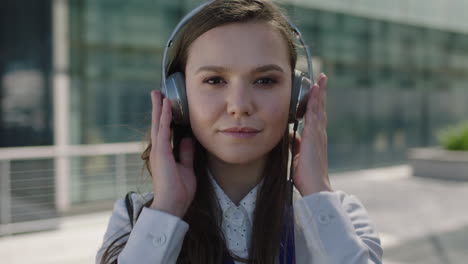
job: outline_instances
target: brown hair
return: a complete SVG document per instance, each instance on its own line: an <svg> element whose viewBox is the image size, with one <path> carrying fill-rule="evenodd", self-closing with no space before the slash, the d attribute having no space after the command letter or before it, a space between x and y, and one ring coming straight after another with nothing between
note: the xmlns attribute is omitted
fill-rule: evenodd
<svg viewBox="0 0 468 264"><path fill-rule="evenodd" d="M193 137L191 128L172 124L173 153L175 158L179 162L179 147L182 137L191 136L195 142L194 167L197 183L197 188L194 199L188 209L183 219L190 227L184 239L177 263L217 264L222 263L225 257L231 255L228 251L220 224L222 214L207 174L206 168L207 160L206 149ZM263 173L264 183L258 193L253 224L251 246L248 259L232 256L236 260L247 263L264 264L274 263L279 253L284 214L284 209L286 205L286 181L289 146L289 132L286 128L282 139L271 151ZM294 43L294 35L282 11L272 2L268 0L215 0L199 12L187 23L177 39L172 58L169 62L167 74L169 75L175 72L184 72L190 46L199 36L213 28L231 23L261 22L268 23L277 28L287 42L291 68L295 67L297 55ZM129 236L128 232L114 240L104 253L101 263L108 263L118 255L125 245L126 241L118 242ZM149 156L151 148L150 143L140 157L144 160L144 167L150 172ZM143 206L149 207L151 200ZM148 133L147 140L151 142ZM138 214L142 211L140 207Z"/></svg>

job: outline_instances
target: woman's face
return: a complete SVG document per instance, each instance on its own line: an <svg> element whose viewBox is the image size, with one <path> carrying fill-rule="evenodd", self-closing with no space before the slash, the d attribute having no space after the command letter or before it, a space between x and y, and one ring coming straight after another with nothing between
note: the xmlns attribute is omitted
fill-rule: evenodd
<svg viewBox="0 0 468 264"><path fill-rule="evenodd" d="M194 41L190 47L185 71L186 85L191 126L195 136L204 147L213 155L227 163L236 164L243 164L252 162L265 157L280 140L287 126L288 114L291 92L291 69L287 44L280 32L268 23L234 23L211 29L203 34ZM243 128L248 130L243 132L235 131ZM229 129L233 131L224 131Z"/></svg>

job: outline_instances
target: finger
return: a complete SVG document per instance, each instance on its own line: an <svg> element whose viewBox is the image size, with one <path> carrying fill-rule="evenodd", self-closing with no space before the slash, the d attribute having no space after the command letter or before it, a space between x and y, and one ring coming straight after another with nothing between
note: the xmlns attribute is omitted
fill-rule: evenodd
<svg viewBox="0 0 468 264"><path fill-rule="evenodd" d="M302 139L300 135L301 134L296 134L295 143L293 157L300 153L300 147ZM291 144L292 144L293 136L293 132L289 132L289 139Z"/></svg>
<svg viewBox="0 0 468 264"><path fill-rule="evenodd" d="M164 98L163 103L157 137L157 148L159 153L166 156L172 156L172 151L170 139L171 135L170 127L171 121L171 103L168 98Z"/></svg>
<svg viewBox="0 0 468 264"><path fill-rule="evenodd" d="M314 100L314 96L316 92L316 90L318 86L317 84L314 84L311 89L308 100L306 110L305 116L304 118L305 122L303 132L302 131L303 135L309 134L312 129L313 121L313 119L312 118L314 114L314 109L313 109L315 104Z"/></svg>
<svg viewBox="0 0 468 264"><path fill-rule="evenodd" d="M327 87L328 77L323 73L320 74L319 78L320 96L319 96L321 103L320 105L323 110L327 109L326 108L326 101Z"/></svg>
<svg viewBox="0 0 468 264"><path fill-rule="evenodd" d="M327 114L324 110L322 113L321 111L321 117L320 117L322 121L323 127L326 128L327 124Z"/></svg>
<svg viewBox="0 0 468 264"><path fill-rule="evenodd" d="M193 139L186 137L181 140L180 147L180 163L184 166L189 168L193 168L194 146L193 148Z"/></svg>
<svg viewBox="0 0 468 264"><path fill-rule="evenodd" d="M317 137L321 136L322 132L326 129L323 123L322 117L323 119L323 117L321 113L317 114L314 114L313 120L314 120L313 122L317 124L314 126L313 133L314 137ZM316 138L318 139L320 138Z"/></svg>
<svg viewBox="0 0 468 264"><path fill-rule="evenodd" d="M312 112L316 113L318 109L317 106L319 90L319 88L318 84L314 84L310 95L309 101Z"/></svg>
<svg viewBox="0 0 468 264"><path fill-rule="evenodd" d="M313 105L313 113L316 114L319 112L320 108L320 102L318 97L319 96L315 97L312 99Z"/></svg>
<svg viewBox="0 0 468 264"><path fill-rule="evenodd" d="M161 93L158 91L152 91L151 93L152 107L152 113L151 134L151 142L154 149L156 146L157 138L159 127L159 123L161 112Z"/></svg>

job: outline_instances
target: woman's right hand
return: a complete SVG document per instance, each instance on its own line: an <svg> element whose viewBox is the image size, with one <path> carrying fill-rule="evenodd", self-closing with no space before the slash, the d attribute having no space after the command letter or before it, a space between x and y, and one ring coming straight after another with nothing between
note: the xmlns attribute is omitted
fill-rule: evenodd
<svg viewBox="0 0 468 264"><path fill-rule="evenodd" d="M165 97L163 101L160 91L151 91L152 103L152 114L151 137L152 148L150 154L150 167L153 181L154 199L151 208L163 211L182 218L185 214L194 197L196 186L196 180L193 168L193 159L194 153L193 140L190 138L183 138L180 144L180 164L175 161L171 144L171 132L170 128L171 120L171 101Z"/></svg>

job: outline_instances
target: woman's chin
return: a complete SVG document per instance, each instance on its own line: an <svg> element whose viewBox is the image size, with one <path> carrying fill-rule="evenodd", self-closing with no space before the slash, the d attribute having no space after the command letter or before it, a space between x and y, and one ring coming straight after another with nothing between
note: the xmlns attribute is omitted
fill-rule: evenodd
<svg viewBox="0 0 468 264"><path fill-rule="evenodd" d="M243 165L251 163L259 159L251 159L244 157L231 157L233 158L223 159L223 161L229 164L238 165Z"/></svg>
<svg viewBox="0 0 468 264"><path fill-rule="evenodd" d="M253 152L248 153L242 152L230 152L228 153L215 153L216 158L226 163L230 164L239 165L243 165L251 163L257 161L261 159L265 156L265 154L261 155L254 155L257 153L251 153Z"/></svg>

